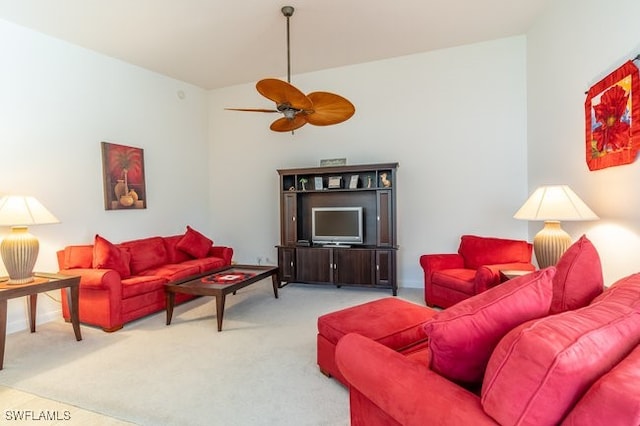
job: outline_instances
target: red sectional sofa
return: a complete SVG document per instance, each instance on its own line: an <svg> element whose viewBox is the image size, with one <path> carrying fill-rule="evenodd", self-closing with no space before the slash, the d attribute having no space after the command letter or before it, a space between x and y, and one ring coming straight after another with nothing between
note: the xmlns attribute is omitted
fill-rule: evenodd
<svg viewBox="0 0 640 426"><path fill-rule="evenodd" d="M565 254L557 266L514 279L435 314L422 326L429 345L423 357L408 356L362 334L350 333L340 339L335 350L335 362L350 391L351 424L373 426L442 424L447 425L629 425L640 425L640 273L622 279L603 291L600 261L594 246L583 236Z"/></svg>
<svg viewBox="0 0 640 426"><path fill-rule="evenodd" d="M185 234L163 237L157 236L113 244L97 234L93 245L70 245L57 252L60 273L81 276L79 305L80 321L86 324L97 326L108 332L115 331L122 328L124 324L147 315L163 310L166 306L164 284L203 274L231 264L233 249L229 247L213 245L213 241L188 226ZM71 318L66 297L62 297L63 316L67 321ZM178 295L176 299L177 304L194 297L188 295Z"/></svg>

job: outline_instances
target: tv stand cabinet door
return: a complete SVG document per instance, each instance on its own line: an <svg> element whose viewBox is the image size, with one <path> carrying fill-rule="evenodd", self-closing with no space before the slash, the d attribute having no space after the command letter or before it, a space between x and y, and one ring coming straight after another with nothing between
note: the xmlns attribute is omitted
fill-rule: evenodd
<svg viewBox="0 0 640 426"><path fill-rule="evenodd" d="M285 193L283 195L281 209L281 240L283 245L288 246L292 246L296 245L298 237L297 228L298 228L297 207L297 193Z"/></svg>
<svg viewBox="0 0 640 426"><path fill-rule="evenodd" d="M283 247L278 247L278 264L280 269L281 279L282 282L292 282L296 280L295 267L295 248Z"/></svg>
<svg viewBox="0 0 640 426"><path fill-rule="evenodd" d="M297 281L315 283L333 283L333 278L332 248L314 248L298 247L296 250L296 273Z"/></svg>
<svg viewBox="0 0 640 426"><path fill-rule="evenodd" d="M374 285L374 270L373 266L374 258L373 258L375 251L366 249L352 249L347 248L343 249L334 249L333 258L334 256L334 281L336 284L359 285Z"/></svg>
<svg viewBox="0 0 640 426"><path fill-rule="evenodd" d="M376 286L388 288L391 288L394 296L398 295L397 294L396 269L396 250L376 250Z"/></svg>

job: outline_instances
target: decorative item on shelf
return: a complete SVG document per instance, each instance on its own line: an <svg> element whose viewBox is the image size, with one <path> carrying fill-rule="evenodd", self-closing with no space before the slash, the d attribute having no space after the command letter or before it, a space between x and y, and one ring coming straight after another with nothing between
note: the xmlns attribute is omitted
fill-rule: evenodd
<svg viewBox="0 0 640 426"><path fill-rule="evenodd" d="M372 178L371 176L367 176L367 188L369 188L369 190L372 186Z"/></svg>
<svg viewBox="0 0 640 426"><path fill-rule="evenodd" d="M314 189L317 190L323 190L323 178L321 177L315 177L314 180Z"/></svg>
<svg viewBox="0 0 640 426"><path fill-rule="evenodd" d="M388 178L388 173L384 172L380 174L381 182L382 186L386 188L391 187L391 182Z"/></svg>
<svg viewBox="0 0 640 426"><path fill-rule="evenodd" d="M33 281L33 270L39 253L39 241L27 231L29 225L60 223L58 219L51 213L37 200L33 197L27 196L5 196L0 199L0 226L12 226L12 232L4 238L0 246L1 256L9 276L9 284L25 284Z"/></svg>
<svg viewBox="0 0 640 426"><path fill-rule="evenodd" d="M596 220L600 218L566 185L540 186L526 201L519 210L515 213L514 218L519 219L537 221L544 221L544 227L534 238L534 251L540 269L555 265L562 255L571 244L571 237L560 227L560 221L581 221Z"/></svg>
<svg viewBox="0 0 640 426"><path fill-rule="evenodd" d="M341 176L331 176L333 177L329 177L328 184L328 188L331 189L340 189L341 187Z"/></svg>
<svg viewBox="0 0 640 426"><path fill-rule="evenodd" d="M299 181L301 185L301 189L302 191L306 191L306 184L308 181L308 179L304 178L300 178Z"/></svg>
<svg viewBox="0 0 640 426"><path fill-rule="evenodd" d="M352 175L350 179L349 186L350 189L356 189L358 186L359 175Z"/></svg>

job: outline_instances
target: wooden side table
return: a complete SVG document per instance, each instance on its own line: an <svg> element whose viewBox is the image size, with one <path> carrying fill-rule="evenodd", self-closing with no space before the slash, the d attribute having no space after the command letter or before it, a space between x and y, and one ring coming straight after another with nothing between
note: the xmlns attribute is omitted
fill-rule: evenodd
<svg viewBox="0 0 640 426"><path fill-rule="evenodd" d="M502 282L528 274L533 272L535 271L521 270L500 270L501 280Z"/></svg>
<svg viewBox="0 0 640 426"><path fill-rule="evenodd" d="M3 367L3 363L6 337L7 315L7 300L24 296L29 296L29 302L28 306L30 329L33 334L36 328L36 320L37 294L53 290L66 288L66 294L68 299L71 315L71 320L76 339L78 341L82 340L79 319L79 292L80 276L70 276L57 274L35 273L35 279L33 282L24 284L9 284L5 281L0 283L0 371Z"/></svg>

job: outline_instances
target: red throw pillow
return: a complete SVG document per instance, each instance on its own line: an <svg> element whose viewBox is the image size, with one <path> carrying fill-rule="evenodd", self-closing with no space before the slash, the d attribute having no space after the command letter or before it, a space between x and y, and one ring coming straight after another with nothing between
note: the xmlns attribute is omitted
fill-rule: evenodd
<svg viewBox="0 0 640 426"><path fill-rule="evenodd" d="M129 263L130 263L130 253L126 250L121 249L102 237L96 234L93 250L93 260L92 267L98 269L112 269L117 271L120 275L122 279L127 278L131 275Z"/></svg>
<svg viewBox="0 0 640 426"><path fill-rule="evenodd" d="M556 266L557 272L554 278L553 291L553 297L550 310L550 315L568 310L572 310L586 306L603 291L604 286L601 263L598 253L592 243L584 235L570 247L560 259Z"/></svg>
<svg viewBox="0 0 640 426"><path fill-rule="evenodd" d="M176 245L178 249L196 258L202 258L206 257L213 243L213 241L189 226L187 226L187 231Z"/></svg>
<svg viewBox="0 0 640 426"><path fill-rule="evenodd" d="M423 326L429 338L429 349L431 354L430 369L454 381L471 385L480 383L492 352L502 337L513 328L529 320L547 315L552 298L552 282L555 271L553 267L515 278L459 303L437 314Z"/></svg>

